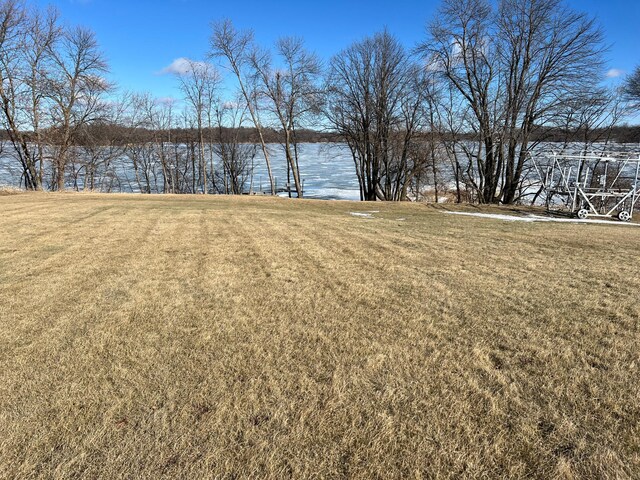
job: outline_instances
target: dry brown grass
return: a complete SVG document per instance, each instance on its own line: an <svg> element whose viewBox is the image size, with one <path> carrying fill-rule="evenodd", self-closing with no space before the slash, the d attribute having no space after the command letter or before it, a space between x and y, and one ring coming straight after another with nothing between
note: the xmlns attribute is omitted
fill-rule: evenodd
<svg viewBox="0 0 640 480"><path fill-rule="evenodd" d="M24 190L14 187L10 186L0 185L0 196L4 196L13 195L24 193Z"/></svg>
<svg viewBox="0 0 640 480"><path fill-rule="evenodd" d="M451 215L420 205L363 204L258 198L25 194L0 198L0 478L422 478L639 478L640 466L640 281L638 263L640 228L599 225L515 223ZM349 211L380 210L375 219L355 218Z"/></svg>

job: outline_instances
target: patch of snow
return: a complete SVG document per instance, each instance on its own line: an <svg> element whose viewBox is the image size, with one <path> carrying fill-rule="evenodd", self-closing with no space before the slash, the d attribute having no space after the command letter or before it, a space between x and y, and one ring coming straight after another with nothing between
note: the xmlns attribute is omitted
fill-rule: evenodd
<svg viewBox="0 0 640 480"><path fill-rule="evenodd" d="M571 223L585 223L596 224L617 225L640 226L640 224L598 219L557 218L547 217L537 215L518 216L499 214L478 213L470 212L465 212L447 211L443 213L458 215L486 218L508 221L533 222L548 222Z"/></svg>
<svg viewBox="0 0 640 480"><path fill-rule="evenodd" d="M315 187L307 182L305 185L304 198L315 199L343 200L360 201L360 191L350 188ZM323 183L323 181L318 183Z"/></svg>
<svg viewBox="0 0 640 480"><path fill-rule="evenodd" d="M350 215L363 218L375 218L372 213L362 212L350 212Z"/></svg>
<svg viewBox="0 0 640 480"><path fill-rule="evenodd" d="M499 214L476 213L472 212L447 211L443 213L458 215L469 216L494 219L508 221L515 221L532 222L537 221L533 218L529 217L522 217Z"/></svg>

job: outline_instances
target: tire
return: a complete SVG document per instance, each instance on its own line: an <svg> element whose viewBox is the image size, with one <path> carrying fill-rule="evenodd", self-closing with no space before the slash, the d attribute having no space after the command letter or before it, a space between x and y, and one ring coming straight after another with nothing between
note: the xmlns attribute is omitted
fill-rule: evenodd
<svg viewBox="0 0 640 480"><path fill-rule="evenodd" d="M625 211L620 211L617 216L617 218L621 221L626 222L630 220L631 218L631 216L629 212Z"/></svg>
<svg viewBox="0 0 640 480"><path fill-rule="evenodd" d="M589 213L587 209L580 209L577 213L577 217L580 219L587 219Z"/></svg>

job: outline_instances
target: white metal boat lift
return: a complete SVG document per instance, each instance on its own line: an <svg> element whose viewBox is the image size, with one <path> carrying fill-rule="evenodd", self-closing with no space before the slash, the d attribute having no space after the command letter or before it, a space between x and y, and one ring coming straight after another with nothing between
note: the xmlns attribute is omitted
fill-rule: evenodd
<svg viewBox="0 0 640 480"><path fill-rule="evenodd" d="M545 201L548 210L555 209L567 210L581 219L591 217L613 217L625 222L632 219L635 207L640 197L640 154L625 152L604 152L585 154L568 154L552 152L547 154L539 154L531 157L541 182L542 189L546 196Z"/></svg>

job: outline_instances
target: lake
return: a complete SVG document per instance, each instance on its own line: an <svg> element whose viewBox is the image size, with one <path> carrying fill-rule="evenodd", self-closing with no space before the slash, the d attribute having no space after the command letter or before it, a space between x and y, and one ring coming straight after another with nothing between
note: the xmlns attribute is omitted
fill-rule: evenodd
<svg viewBox="0 0 640 480"><path fill-rule="evenodd" d="M349 200L360 200L359 189L353 160L347 145L338 143L305 143L299 145L299 160L301 177L305 198ZM110 191L132 193L140 193L130 159L125 156L112 161L107 171L112 177L117 178L117 182L113 183ZM17 160L10 153L13 147L6 142L0 154L0 185L19 186L22 170ZM273 174L278 188L283 190L287 183L287 164L283 149L279 144L268 144ZM253 163L253 192L269 191L270 185L262 151L258 147ZM584 146L547 143L538 145L537 152L550 152L564 149L573 150L581 150ZM439 182L453 188L452 180L453 173L450 165L446 162L439 166ZM640 146L631 144L609 145L596 144L591 147L597 151L608 147L618 151L640 151ZM529 169L525 175L535 187L530 187L534 193L540 180L535 170ZM155 178L155 185L159 185L158 192L163 184L161 169L157 164L150 176ZM78 188L82 190L82 176L78 182ZM249 180L244 187L249 191ZM74 184L68 184L67 188L74 188ZM218 161L216 168L220 165Z"/></svg>
<svg viewBox="0 0 640 480"><path fill-rule="evenodd" d="M329 199L359 200L359 187L351 154L346 145L329 143L309 143L299 145L299 159L301 178L304 183L304 196L308 198ZM22 169L18 161L8 153L13 148L6 143L3 153L0 157L0 185L19 186ZM135 176L129 159L124 157L113 162L112 169L121 180L115 191L126 192L140 192L134 180ZM283 150L278 144L269 144L269 150L273 174L279 188L286 187L287 177L287 165ZM254 191L269 190L269 181L262 151L258 149L254 161Z"/></svg>

